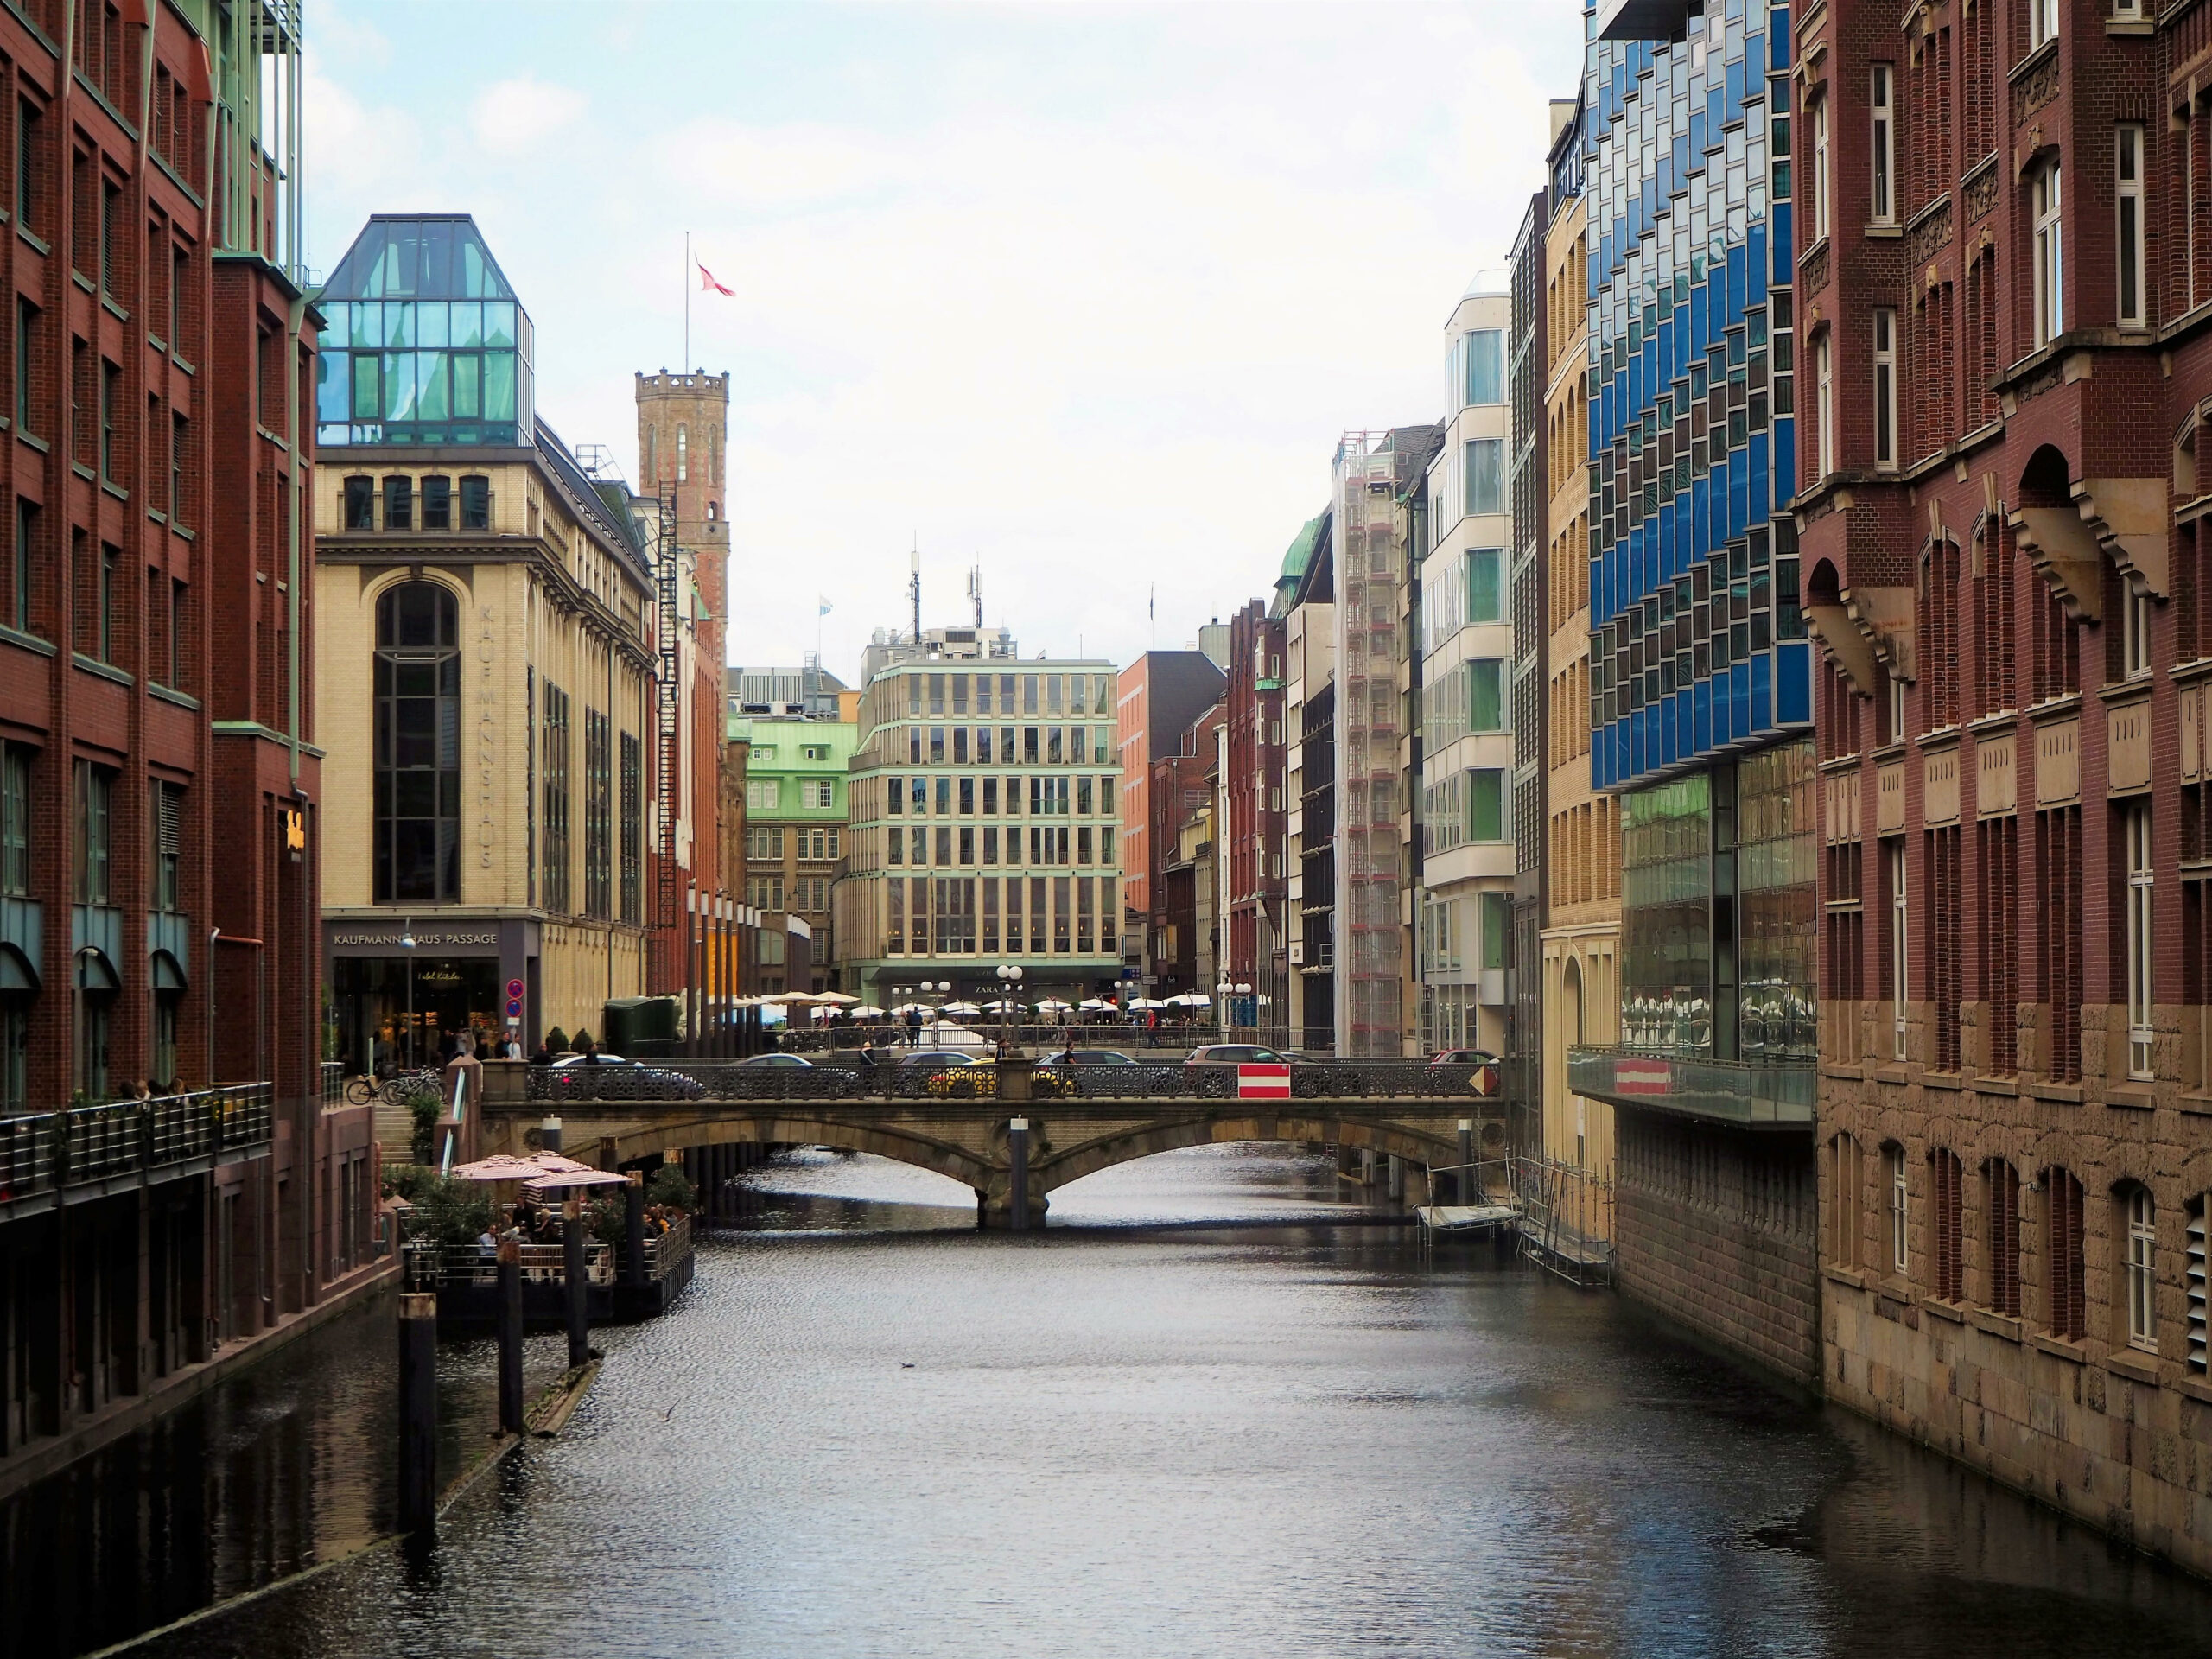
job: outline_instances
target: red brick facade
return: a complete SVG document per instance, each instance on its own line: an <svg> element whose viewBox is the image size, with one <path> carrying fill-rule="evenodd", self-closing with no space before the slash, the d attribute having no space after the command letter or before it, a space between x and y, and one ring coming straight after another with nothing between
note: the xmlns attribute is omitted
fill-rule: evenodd
<svg viewBox="0 0 2212 1659"><path fill-rule="evenodd" d="M1257 1010L1259 1024L1272 1024L1287 1018L1286 817L1282 796L1287 756L1281 732L1285 622L1269 615L1266 601L1253 600L1231 617L1224 706L1228 734L1226 797L1229 891L1219 900L1228 919L1220 968L1228 980L1253 986L1253 1000L1268 998Z"/></svg>
<svg viewBox="0 0 2212 1659"><path fill-rule="evenodd" d="M2212 5L2140 11L2056 0L2045 41L2030 5L1949 3L1909 12L1848 3L1815 13L1797 43L1801 408L1798 512L1808 604L1827 655L1821 693L1822 965L1821 1192L1825 1387L1832 1395L2076 1513L2204 1569L2212 1567L2212 1466L2196 1455L2212 1431L2204 1344L2203 1230L2212 1168L2206 805L2205 694L2212 677L2194 454L2198 410L2212 391L2212 204L2203 188Z"/></svg>

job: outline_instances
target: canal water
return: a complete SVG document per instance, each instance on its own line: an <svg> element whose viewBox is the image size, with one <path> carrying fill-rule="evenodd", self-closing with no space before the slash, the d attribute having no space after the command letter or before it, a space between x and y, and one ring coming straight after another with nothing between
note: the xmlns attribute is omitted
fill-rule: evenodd
<svg viewBox="0 0 2212 1659"><path fill-rule="evenodd" d="M1045 1235L978 1236L964 1189L884 1161L803 1153L753 1172L747 1226L702 1243L697 1281L668 1317L601 1338L610 1356L595 1391L563 1437L532 1444L460 1500L429 1550L373 1549L132 1649L146 1655L303 1659L346 1655L883 1656L2061 1656L2212 1653L2212 1588L2111 1548L2098 1535L1662 1333L1613 1295L1579 1292L1478 1248L1433 1252L1345 1195L1327 1159L1241 1146L1168 1155L1109 1171L1057 1193ZM73 1652L371 1538L389 1516L389 1319L324 1332L60 1491L9 1514L7 1653ZM443 1377L454 1452L488 1431L488 1358L449 1350ZM41 1592L102 1605L69 1643L17 1646Z"/></svg>

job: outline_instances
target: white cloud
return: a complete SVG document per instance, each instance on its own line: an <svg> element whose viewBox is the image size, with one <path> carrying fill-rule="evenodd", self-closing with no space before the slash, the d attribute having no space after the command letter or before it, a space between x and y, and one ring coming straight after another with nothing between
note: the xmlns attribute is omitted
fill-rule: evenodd
<svg viewBox="0 0 2212 1659"><path fill-rule="evenodd" d="M494 83L478 98L472 110L471 124L478 143L491 154L510 157L524 156L558 135L566 135L588 108L586 95L569 87L524 77Z"/></svg>

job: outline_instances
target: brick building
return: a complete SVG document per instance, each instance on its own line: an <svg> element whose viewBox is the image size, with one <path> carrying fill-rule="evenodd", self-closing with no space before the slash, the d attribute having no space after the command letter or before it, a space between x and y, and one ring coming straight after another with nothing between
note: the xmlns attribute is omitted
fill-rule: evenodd
<svg viewBox="0 0 2212 1659"><path fill-rule="evenodd" d="M1165 866L1176 860L1179 827L1185 816L1179 790L1195 786L1196 774L1183 754L1192 724L1220 700L1225 682L1222 670L1201 650L1149 651L1120 671L1116 689L1116 748L1121 767L1122 855L1124 865L1125 944L1132 934L1141 947L1141 968L1150 995L1190 990L1191 952L1187 937L1169 950L1157 936L1154 917L1165 917L1153 890ZM1177 778L1164 800L1154 800L1155 780L1165 765ZM1160 965L1166 957L1180 964L1172 970ZM1179 976L1171 988L1166 982L1170 972Z"/></svg>
<svg viewBox="0 0 2212 1659"><path fill-rule="evenodd" d="M38 0L0 13L0 48L17 100L4 137L12 293L0 593L0 1487L110 1432L124 1413L376 1274L370 1236L377 1182L366 1109L325 1105L317 918L322 817L307 538L319 316L301 286L296 108L257 90L294 84L289 17L272 15L244 46L230 30L203 38L178 8L84 8Z"/></svg>
<svg viewBox="0 0 2212 1659"><path fill-rule="evenodd" d="M2212 1185L2212 1046L2205 721L2212 641L2197 438L2212 374L2212 213L2202 194L2212 7L2064 4L1893 9L1834 3L1803 31L1795 65L1808 423L1796 499L1811 619L1825 651L1820 705L1824 1382L1829 1395L2134 1541L2212 1571L2212 1506L2196 1451L2212 1433L2205 1340L2205 1198Z"/></svg>
<svg viewBox="0 0 2212 1659"><path fill-rule="evenodd" d="M1220 894L1223 929L1220 969L1224 981L1250 987L1218 1011L1230 1025L1250 1027L1280 1022L1289 1007L1287 953L1282 681L1283 620L1256 598L1231 615L1226 690L1223 696L1227 766L1221 785L1226 817L1220 838L1226 855L1227 888Z"/></svg>

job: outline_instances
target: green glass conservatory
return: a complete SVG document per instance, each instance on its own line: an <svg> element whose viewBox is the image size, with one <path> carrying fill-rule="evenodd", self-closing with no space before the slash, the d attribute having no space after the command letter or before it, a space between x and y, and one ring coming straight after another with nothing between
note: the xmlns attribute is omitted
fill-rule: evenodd
<svg viewBox="0 0 2212 1659"><path fill-rule="evenodd" d="M327 322L319 360L318 442L323 446L429 444L515 446L527 442L534 427L533 329L470 215L374 215L335 268L318 300Z"/></svg>

